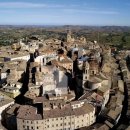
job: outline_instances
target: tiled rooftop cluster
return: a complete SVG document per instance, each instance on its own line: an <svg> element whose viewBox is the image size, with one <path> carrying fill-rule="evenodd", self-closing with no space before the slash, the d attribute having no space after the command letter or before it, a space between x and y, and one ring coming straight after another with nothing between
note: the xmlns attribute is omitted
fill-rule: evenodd
<svg viewBox="0 0 130 130"><path fill-rule="evenodd" d="M3 47L0 48L0 52L2 55L0 57L0 81L2 94L0 97L1 111L6 113L2 118L5 122L7 127L11 130L17 129L18 130L63 130L86 129L93 130L93 129L100 130L108 130L114 127L118 122L121 116L124 107L123 104L125 97L125 82L127 85L127 89L129 90L129 71L126 65L126 61L116 55L113 58L110 46L104 45L100 45L95 41L87 41L85 37L80 37L74 38L71 34L69 30L66 36L67 41L63 41L55 38L46 39L46 40L41 39L36 36L32 36L28 41L21 40L11 46ZM105 119L102 122L96 123L96 117ZM10 96L6 99L4 95ZM15 103L11 98L15 98ZM129 108L127 114L129 118ZM122 80L121 74L124 76ZM101 111L97 111L99 107ZM128 98L129 96L129 91L128 92Z"/></svg>

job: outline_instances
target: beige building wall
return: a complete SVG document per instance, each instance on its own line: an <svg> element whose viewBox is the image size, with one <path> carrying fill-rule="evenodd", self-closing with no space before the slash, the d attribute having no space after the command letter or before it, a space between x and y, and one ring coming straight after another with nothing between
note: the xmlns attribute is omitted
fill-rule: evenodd
<svg viewBox="0 0 130 130"><path fill-rule="evenodd" d="M86 114L78 116L75 116L75 129L81 128L87 126L89 126L95 122L95 118L94 113L91 112L90 114Z"/></svg>
<svg viewBox="0 0 130 130"><path fill-rule="evenodd" d="M71 129L69 130L74 129L74 125L73 127L74 124L74 117L73 120L71 116L64 116L66 117L61 117L55 118L45 119L44 122L44 129L47 130L58 130L56 129L60 130L69 129L67 130ZM73 121L73 126L72 124Z"/></svg>
<svg viewBox="0 0 130 130"><path fill-rule="evenodd" d="M95 122L95 111L91 112L87 114L75 116L76 115L66 116L64 117L50 118L42 120L30 120L18 119L17 117L17 130L72 130L87 126L89 126Z"/></svg>
<svg viewBox="0 0 130 130"><path fill-rule="evenodd" d="M17 130L44 130L44 120L27 120L21 119L17 119Z"/></svg>

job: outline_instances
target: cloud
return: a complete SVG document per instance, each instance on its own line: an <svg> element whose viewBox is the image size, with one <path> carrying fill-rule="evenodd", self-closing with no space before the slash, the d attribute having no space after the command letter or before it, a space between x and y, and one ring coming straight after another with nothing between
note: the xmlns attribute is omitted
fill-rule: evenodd
<svg viewBox="0 0 130 130"><path fill-rule="evenodd" d="M50 5L41 3L37 3L25 2L0 2L0 8L50 8L48 7L53 8L63 7L61 6L63 5L57 5L53 4L55 5Z"/></svg>
<svg viewBox="0 0 130 130"><path fill-rule="evenodd" d="M34 19L39 18L39 19L46 18L61 18L63 16L59 15L54 15L48 14L50 15L44 14L28 14L24 15L20 15L27 18L36 18Z"/></svg>
<svg viewBox="0 0 130 130"><path fill-rule="evenodd" d="M63 11L67 12L68 13L81 13L94 14L98 14L111 15L116 15L120 13L116 11L113 11L109 10L111 11L97 10L93 8L93 9L84 10L74 9L64 9Z"/></svg>

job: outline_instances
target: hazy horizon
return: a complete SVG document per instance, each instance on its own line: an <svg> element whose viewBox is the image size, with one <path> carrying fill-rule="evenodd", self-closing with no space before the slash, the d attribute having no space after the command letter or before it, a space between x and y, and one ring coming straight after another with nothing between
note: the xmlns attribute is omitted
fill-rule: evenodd
<svg viewBox="0 0 130 130"><path fill-rule="evenodd" d="M109 27L130 27L130 25L84 25L80 24L82 25L78 24L69 24L71 25L63 24L0 24L0 26L58 26L56 27L60 26L58 27L62 26L60 27L65 26L79 26L84 27L82 26L91 27L106 27L104 26Z"/></svg>

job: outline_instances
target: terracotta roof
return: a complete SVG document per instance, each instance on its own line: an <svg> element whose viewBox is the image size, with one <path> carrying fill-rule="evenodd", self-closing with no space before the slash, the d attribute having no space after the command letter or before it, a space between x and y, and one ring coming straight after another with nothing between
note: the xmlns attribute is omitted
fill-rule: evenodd
<svg viewBox="0 0 130 130"><path fill-rule="evenodd" d="M59 100L58 103L59 103L59 107L53 108L55 109L49 108L51 109L45 110L43 108L43 118L42 117L42 113L38 114L37 112L37 108L33 107L34 106L23 105L19 107L18 105L17 116L17 118L25 119L26 120L39 120L43 119L44 117L44 119L53 118L62 117L75 115L77 116L86 114L94 111L94 107L92 105L88 104L85 103L84 105L78 108L73 109L73 108L69 102L69 104L65 104L64 102L64 105L62 100ZM44 105L46 105L49 103L45 104L43 102L43 107L49 107ZM15 108L16 107L14 107L13 112ZM54 103L56 103L55 100ZM55 105L57 104L52 104ZM61 108L60 106L61 104Z"/></svg>
<svg viewBox="0 0 130 130"><path fill-rule="evenodd" d="M21 106L17 112L18 113L17 118L21 118L27 120L41 120L42 118L43 117L39 114L37 114L37 108L30 106L26 105L22 105L24 106Z"/></svg>

